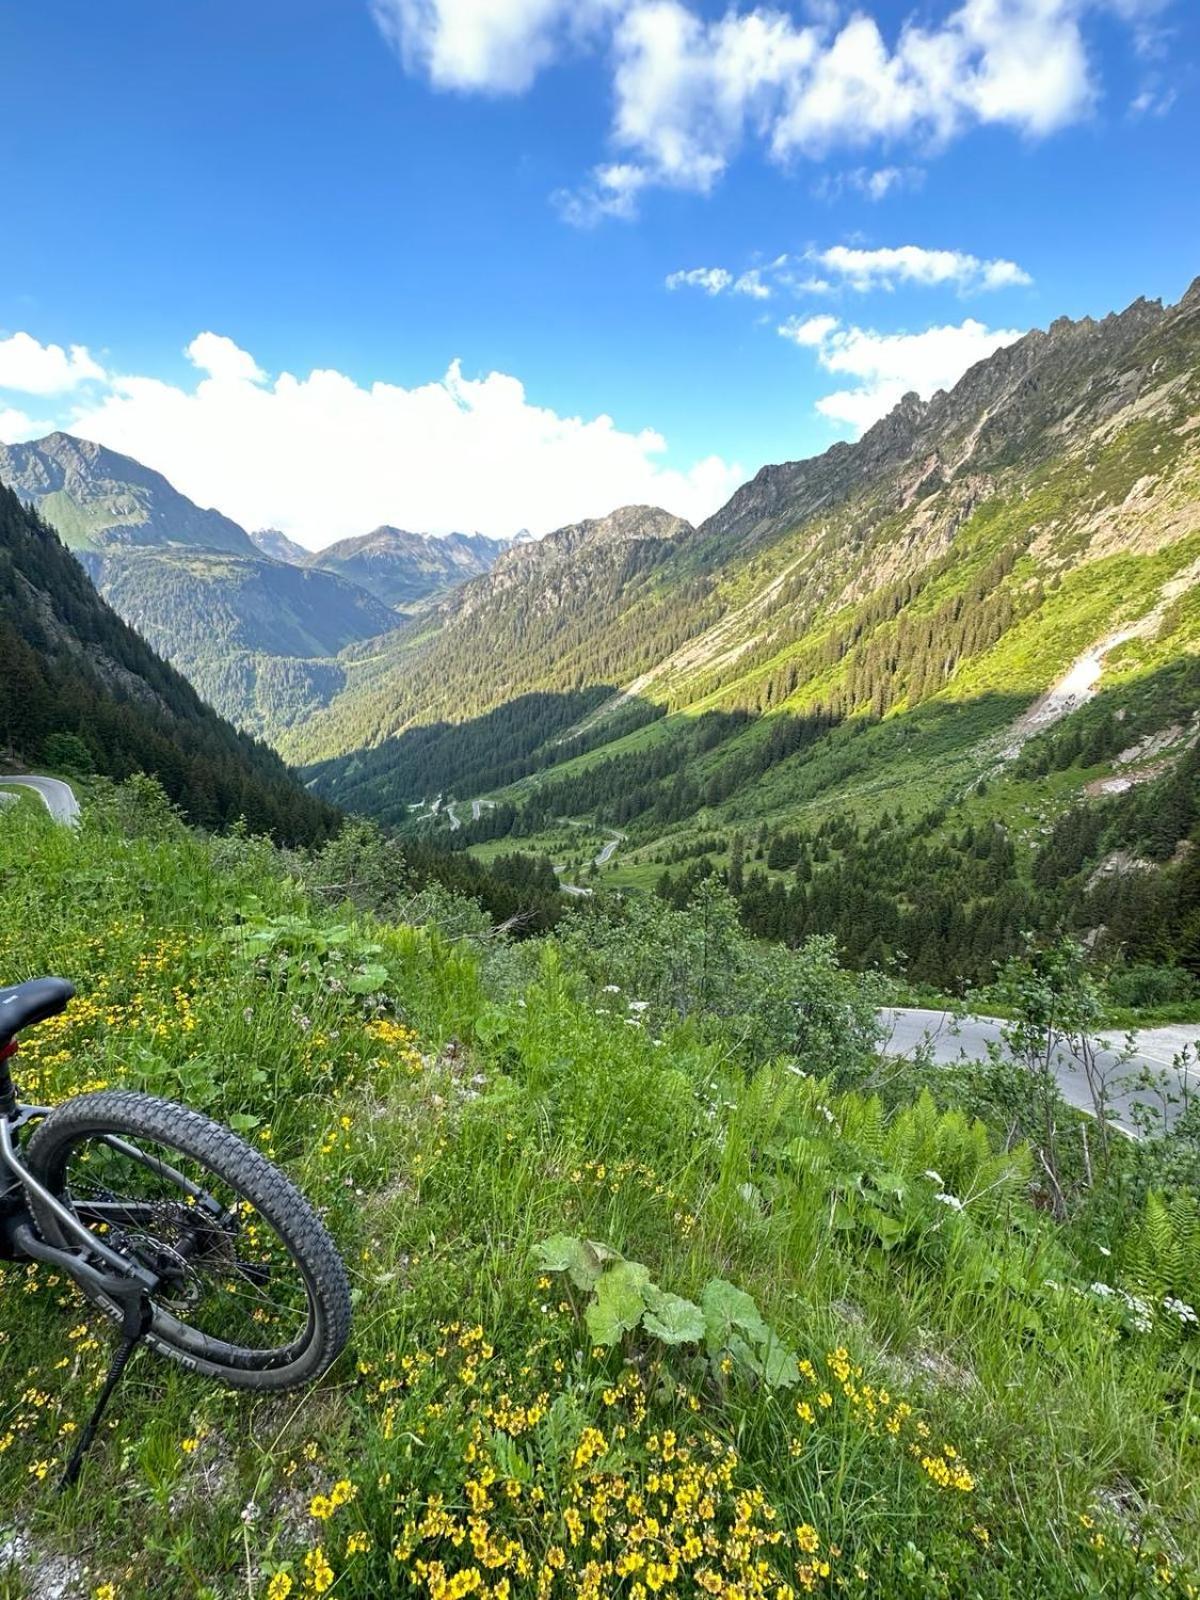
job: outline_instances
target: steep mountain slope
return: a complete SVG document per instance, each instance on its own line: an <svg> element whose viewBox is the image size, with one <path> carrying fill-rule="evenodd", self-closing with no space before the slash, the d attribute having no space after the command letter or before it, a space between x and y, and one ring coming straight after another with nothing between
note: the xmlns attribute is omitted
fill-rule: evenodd
<svg viewBox="0 0 1200 1600"><path fill-rule="evenodd" d="M654 664L662 647L658 631L644 636L640 616L658 606L662 575L693 530L685 521L657 508L635 506L555 531L540 541L515 544L499 558L489 573L457 589L442 605L366 651L343 656L347 686L326 713L296 731L288 743L295 750L313 754L371 744L405 727L487 711L530 691L587 692L589 709L598 703L596 685L617 685L626 674ZM561 732L575 719L570 715L554 729Z"/></svg>
<svg viewBox="0 0 1200 1600"><path fill-rule="evenodd" d="M592 587L592 557L584 547L557 582L551 553L504 560L428 623L384 640L326 713L298 732L293 749L312 760L318 786L349 804L388 815L438 790L470 795L540 773L507 793L468 838L511 829L529 834L556 815L589 816L630 834L611 869L628 878L714 830L725 845L735 828L774 829L851 810L869 819L898 802L925 810L1015 760L1031 729L1020 718L1056 682L1067 684L1054 703L1067 715L1098 686L1147 683L1200 646L1200 282L1172 309L1142 301L1101 321L1060 321L995 354L927 403L911 395L855 445L838 444L817 459L765 469L700 529L666 540L635 581ZM552 698L523 736L508 712L514 693ZM478 752L504 736L503 757L489 773Z"/></svg>
<svg viewBox="0 0 1200 1600"><path fill-rule="evenodd" d="M388 607L336 574L265 558L242 528L218 512L202 510L154 471L94 444L59 433L31 445L0 448L0 480L31 502L76 553L102 594L162 655L182 670L217 710L250 732L270 734L325 703L345 679L333 659L345 647L389 630L397 620Z"/></svg>
<svg viewBox="0 0 1200 1600"><path fill-rule="evenodd" d="M91 763L98 771L122 778L140 770L157 774L169 794L196 822L221 826L244 816L252 830L272 832L288 842L317 842L335 829L338 818L331 808L307 793L274 753L232 728L203 703L192 687L109 608L55 534L10 491L0 486L0 743L10 753L31 761Z"/></svg>
<svg viewBox="0 0 1200 1600"><path fill-rule="evenodd" d="M402 612L415 609L457 585L489 571L505 547L504 542L477 535L452 534L441 538L414 533L383 525L368 534L340 541L306 557L306 564L333 573L358 584L386 605Z"/></svg>
<svg viewBox="0 0 1200 1600"><path fill-rule="evenodd" d="M120 615L181 670L210 703L253 732L277 729L328 695L324 685L341 681L332 658L348 644L388 631L396 622L389 609L356 585L327 572L234 554L178 548L172 550L104 553L89 560L98 587Z"/></svg>
<svg viewBox="0 0 1200 1600"><path fill-rule="evenodd" d="M161 474L101 445L57 431L38 441L0 447L0 478L25 501L31 502L71 549L85 553L119 546L155 547L181 545L252 555L254 550L248 535L234 522L214 510L204 510L176 490Z"/></svg>

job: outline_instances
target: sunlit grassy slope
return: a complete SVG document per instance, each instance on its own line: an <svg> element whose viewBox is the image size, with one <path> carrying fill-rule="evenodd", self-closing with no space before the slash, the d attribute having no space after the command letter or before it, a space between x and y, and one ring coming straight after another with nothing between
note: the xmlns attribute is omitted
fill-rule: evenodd
<svg viewBox="0 0 1200 1600"><path fill-rule="evenodd" d="M137 1358L76 1495L56 1500L52 1483L94 1398L110 1347L107 1328L54 1273L17 1265L0 1272L0 1593L41 1597L54 1573L68 1595L140 1597L412 1593L426 1600L675 1595L781 1600L804 1593L921 1597L1194 1594L1200 1464L1194 1331L1156 1309L1148 1333L1131 1328L1123 1301L1089 1290L1132 1273L1140 1207L1057 1225L1031 1202L1029 1157L1003 1135L891 1085L887 1103L821 1079L835 1057L822 1045L771 1062L750 1048L740 1018L679 1012L669 984L640 994L628 974L667 958L624 933L455 948L430 931L380 925L313 901L295 860L244 838L204 842L142 802L90 798L78 835L23 807L0 815L0 971L7 980L58 970L80 985L73 1010L29 1036L18 1062L29 1099L121 1082L180 1097L239 1126L292 1173L326 1213L354 1277L356 1328L351 1351L316 1390L261 1402L219 1392L147 1355ZM869 993L802 952L789 983L840 1023L842 1084L870 1075ZM581 1239L597 1241L634 1262L597 1316ZM356 998L344 981L367 944L387 972L376 994ZM679 948L680 980L694 984L701 957Z"/></svg>

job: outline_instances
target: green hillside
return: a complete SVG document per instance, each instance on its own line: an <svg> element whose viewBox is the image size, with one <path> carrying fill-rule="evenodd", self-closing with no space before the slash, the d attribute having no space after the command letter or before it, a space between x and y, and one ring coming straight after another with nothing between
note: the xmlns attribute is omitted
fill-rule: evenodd
<svg viewBox="0 0 1200 1600"><path fill-rule="evenodd" d="M199 508L158 473L129 458L82 439L57 432L32 444L0 447L0 479L34 507L77 555L112 608L180 671L219 712L247 732L269 737L324 707L346 682L346 674L336 658L342 650L397 626L393 609L366 589L320 566L264 557L245 530L218 512Z"/></svg>
<svg viewBox="0 0 1200 1600"><path fill-rule="evenodd" d="M96 584L109 603L184 674L210 703L252 732L268 734L327 701L345 679L335 656L348 645L387 631L397 623L392 611L361 588L330 573L259 558L204 550L173 548L159 551L106 552L89 562Z"/></svg>
<svg viewBox="0 0 1200 1600"><path fill-rule="evenodd" d="M706 888L685 912L645 900L610 917L580 911L553 936L512 947L504 938L457 943L425 922L431 910L395 891L374 917L348 901L344 857L277 855L251 840L198 838L125 794L119 811L85 796L85 828L72 834L30 807L0 824L0 969L9 977L63 970L80 985L77 1005L22 1040L21 1081L29 1097L53 1101L85 1085L124 1084L179 1095L235 1125L287 1167L325 1214L352 1271L356 1315L352 1348L318 1389L284 1401L222 1392L146 1353L136 1358L74 1495L52 1491L110 1356L109 1325L44 1270L0 1267L0 1587L15 1600L43 1597L48 1573L83 1596L221 1595L482 1597L710 1594L728 1600L797 1600L809 1593L903 1600L1196 1594L1200 1439L1195 1414L1200 1157L1194 1118L1139 1142L1098 1138L1029 1070L884 1068L874 1054L876 985L843 973L820 940L792 953L745 939L722 892ZM1087 999L1068 965L1062 1005ZM443 928L457 915L444 898L432 909Z"/></svg>

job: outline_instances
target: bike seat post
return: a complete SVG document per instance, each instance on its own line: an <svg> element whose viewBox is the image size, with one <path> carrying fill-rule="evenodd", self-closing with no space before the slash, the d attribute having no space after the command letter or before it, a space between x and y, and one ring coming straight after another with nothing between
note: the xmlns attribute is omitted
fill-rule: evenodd
<svg viewBox="0 0 1200 1600"><path fill-rule="evenodd" d="M17 1053L17 1044L15 1039L0 1047L0 1117L13 1122L18 1115L19 1108L9 1063L10 1058Z"/></svg>

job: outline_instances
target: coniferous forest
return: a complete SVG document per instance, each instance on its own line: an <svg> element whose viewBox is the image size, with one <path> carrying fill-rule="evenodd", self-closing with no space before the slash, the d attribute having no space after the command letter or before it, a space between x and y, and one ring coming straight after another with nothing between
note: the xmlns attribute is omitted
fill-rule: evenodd
<svg viewBox="0 0 1200 1600"><path fill-rule="evenodd" d="M271 833L284 842L317 843L335 830L337 815L333 807L302 790L273 751L224 722L200 699L194 689L101 600L77 560L62 546L57 535L9 490L0 485L0 747L50 764L66 755L67 764L122 779L137 771L153 772L186 815L201 826L228 826L241 817L252 830Z"/></svg>

